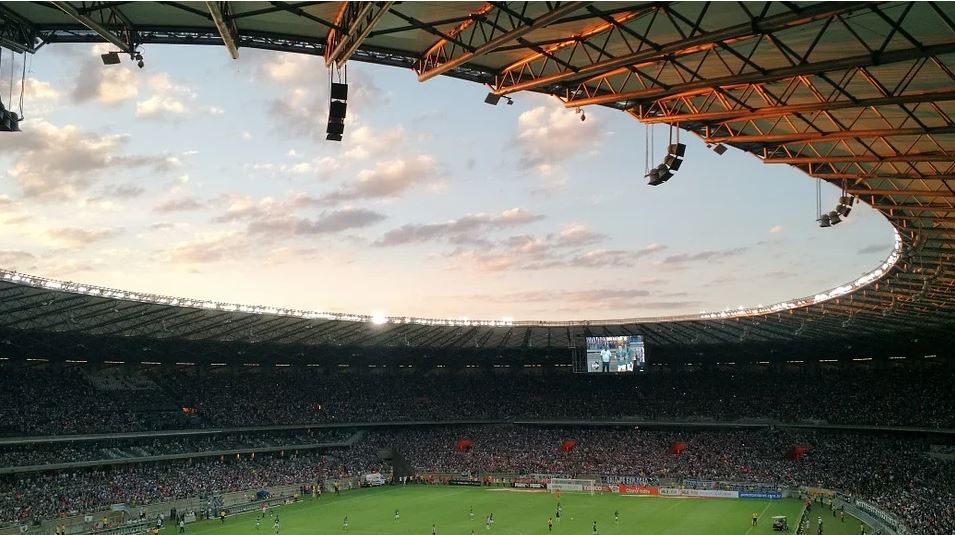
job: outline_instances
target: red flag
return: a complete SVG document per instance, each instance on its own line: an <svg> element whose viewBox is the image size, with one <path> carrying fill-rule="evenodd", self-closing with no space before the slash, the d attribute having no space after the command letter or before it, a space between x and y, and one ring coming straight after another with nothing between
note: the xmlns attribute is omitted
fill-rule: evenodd
<svg viewBox="0 0 955 535"><path fill-rule="evenodd" d="M676 455L680 455L688 446L683 442L677 442L672 445L670 449L670 453Z"/></svg>
<svg viewBox="0 0 955 535"><path fill-rule="evenodd" d="M796 461L800 460L803 455L809 450L805 447L796 446L792 446L786 454L786 458L790 460Z"/></svg>
<svg viewBox="0 0 955 535"><path fill-rule="evenodd" d="M561 445L561 450L568 453L572 451L576 445L576 441L572 439L564 439Z"/></svg>
<svg viewBox="0 0 955 535"><path fill-rule="evenodd" d="M473 446L473 439L459 439L456 444L455 448L459 451L466 451L470 450Z"/></svg>

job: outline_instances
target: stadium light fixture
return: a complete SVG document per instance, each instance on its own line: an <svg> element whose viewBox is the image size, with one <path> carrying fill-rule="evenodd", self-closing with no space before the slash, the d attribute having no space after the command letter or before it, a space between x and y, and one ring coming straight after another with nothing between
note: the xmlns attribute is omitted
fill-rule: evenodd
<svg viewBox="0 0 955 535"><path fill-rule="evenodd" d="M114 51L110 51L101 55L101 59L104 65L115 65L120 63L120 57L118 52Z"/></svg>
<svg viewBox="0 0 955 535"><path fill-rule="evenodd" d="M500 102L501 96L496 94L490 91L485 98L484 103L495 106Z"/></svg>
<svg viewBox="0 0 955 535"><path fill-rule="evenodd" d="M835 225L839 224L842 220L839 214L835 211L835 210L828 213L831 225Z"/></svg>
<svg viewBox="0 0 955 535"><path fill-rule="evenodd" d="M382 325L388 322L388 318L384 314L383 312L374 312L370 319L371 323L375 325Z"/></svg>

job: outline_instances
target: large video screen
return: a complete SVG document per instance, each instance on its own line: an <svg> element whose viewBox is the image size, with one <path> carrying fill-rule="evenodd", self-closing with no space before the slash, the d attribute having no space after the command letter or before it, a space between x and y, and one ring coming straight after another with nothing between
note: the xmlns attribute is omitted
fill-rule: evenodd
<svg viewBox="0 0 955 535"><path fill-rule="evenodd" d="M635 336L595 337L586 337L586 370L590 373L622 373L643 371L645 364L645 349L643 335Z"/></svg>

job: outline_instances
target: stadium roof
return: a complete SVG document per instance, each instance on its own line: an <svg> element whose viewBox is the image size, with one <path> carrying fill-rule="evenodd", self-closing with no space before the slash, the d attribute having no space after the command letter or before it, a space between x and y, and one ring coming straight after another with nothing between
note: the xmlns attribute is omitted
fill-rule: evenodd
<svg viewBox="0 0 955 535"><path fill-rule="evenodd" d="M269 2L0 2L0 46L33 53L45 43L110 41L120 50L133 54L144 43L225 45L231 53L257 48L321 55L334 64L355 60L415 69L420 82L441 74L486 84L497 96L525 90L554 94L569 107L601 105L617 108L643 122L674 124L712 143L737 147L772 165L787 164L840 187L880 211L899 232L896 253L873 273L845 287L778 306L693 317L597 322L486 324L390 318L384 326L359 316L253 313L228 305L204 306L200 303L83 292L34 279L17 281L9 272L0 285L0 325L6 332L49 331L86 335L372 347L508 349L568 348L580 335L642 333L659 346L679 348L702 345L775 344L811 340L899 338L912 345L913 333L949 333L955 325L955 121L955 4L946 2Z"/></svg>

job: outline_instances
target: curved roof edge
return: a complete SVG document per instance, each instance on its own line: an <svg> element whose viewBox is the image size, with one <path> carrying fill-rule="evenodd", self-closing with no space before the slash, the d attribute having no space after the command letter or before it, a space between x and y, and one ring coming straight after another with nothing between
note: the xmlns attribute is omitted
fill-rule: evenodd
<svg viewBox="0 0 955 535"><path fill-rule="evenodd" d="M188 308L312 319L360 322L427 325L504 327L515 326L542 326L546 327L637 324L645 322L663 322L728 319L759 316L786 311L822 303L860 289L879 280L890 272L901 257L903 242L898 231L894 229L894 243L892 252L880 265L851 282L809 296L792 299L766 306L746 307L687 315L596 320L551 321L545 320L484 320L429 318L408 316L380 316L361 314L324 312L259 305L248 305L182 297L176 297L133 291L116 289L76 282L50 279L0 268L0 279L17 284L69 293L136 302Z"/></svg>

